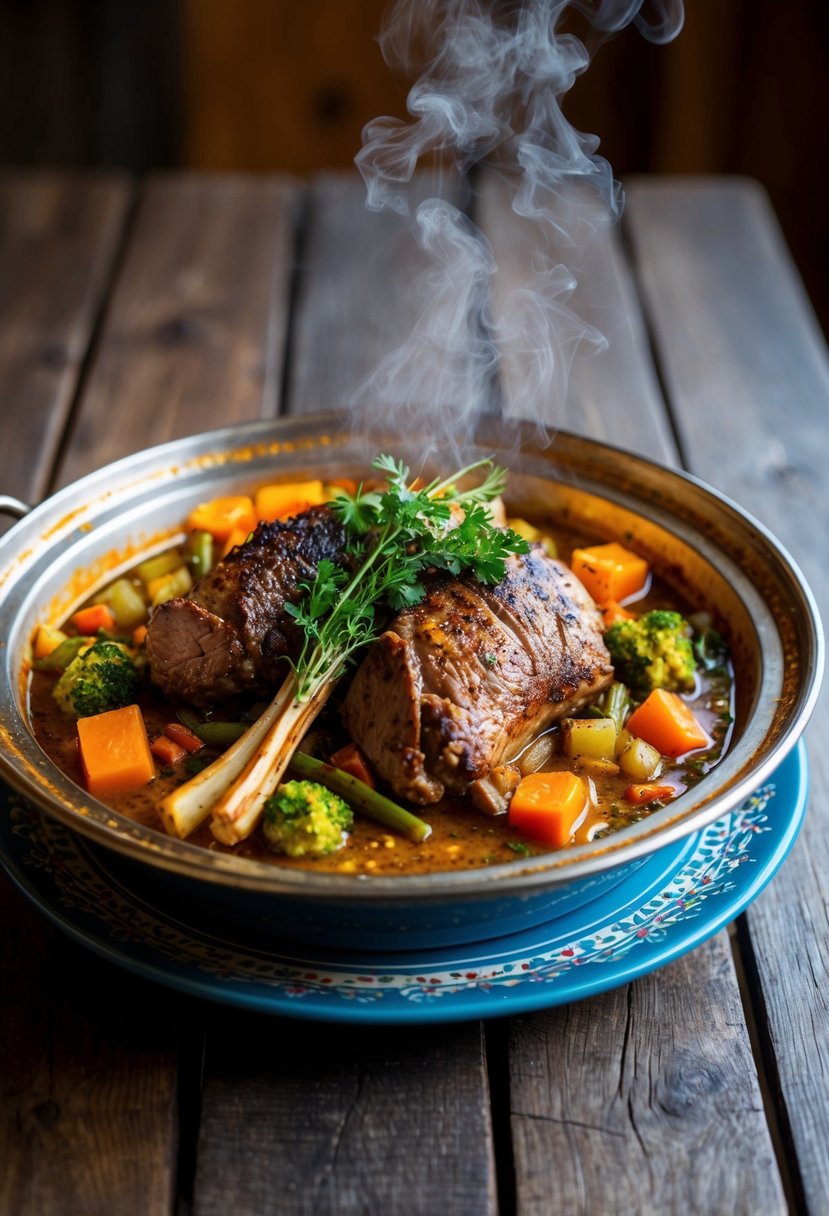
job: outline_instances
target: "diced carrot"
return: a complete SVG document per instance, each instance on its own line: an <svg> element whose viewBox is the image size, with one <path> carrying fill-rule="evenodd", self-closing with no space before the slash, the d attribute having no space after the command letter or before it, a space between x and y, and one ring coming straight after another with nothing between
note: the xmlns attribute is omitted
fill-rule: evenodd
<svg viewBox="0 0 829 1216"><path fill-rule="evenodd" d="M41 625L37 632L33 647L33 655L36 660L47 658L63 642L67 640L66 634L61 630Z"/></svg>
<svg viewBox="0 0 829 1216"><path fill-rule="evenodd" d="M164 734L190 754L202 750L205 744L196 734L183 724L175 722L168 724L165 728Z"/></svg>
<svg viewBox="0 0 829 1216"><path fill-rule="evenodd" d="M245 543L250 535L250 530L246 530L242 528L235 528L225 543L221 553L222 558L226 557L232 549Z"/></svg>
<svg viewBox="0 0 829 1216"><path fill-rule="evenodd" d="M199 504L191 513L188 519L188 526L194 530L206 531L222 542L226 541L234 530L241 530L247 535L256 527L257 519L253 502L250 497L241 495L217 498L205 503Z"/></svg>
<svg viewBox="0 0 829 1216"><path fill-rule="evenodd" d="M605 630L618 621L635 619L635 614L624 609L617 601L613 600L603 606L602 613L603 626Z"/></svg>
<svg viewBox="0 0 829 1216"><path fill-rule="evenodd" d="M376 781L368 766L366 761L362 754L354 743L349 743L340 749L331 756L331 764L340 770L349 774L372 788L376 788Z"/></svg>
<svg viewBox="0 0 829 1216"><path fill-rule="evenodd" d="M686 703L675 693L662 689L656 689L650 693L646 700L636 709L626 722L626 729L634 736L643 739L659 750L662 755L677 757L689 751L709 745L710 739Z"/></svg>
<svg viewBox="0 0 829 1216"><path fill-rule="evenodd" d="M150 746L151 753L165 765L174 765L186 757L187 753L186 749L180 746L166 735L162 733Z"/></svg>
<svg viewBox="0 0 829 1216"><path fill-rule="evenodd" d="M616 542L610 543L572 551L571 569L598 604L608 604L611 600L620 601L644 589L647 582L649 571L648 563Z"/></svg>
<svg viewBox="0 0 829 1216"><path fill-rule="evenodd" d="M328 496L321 480L316 479L302 482L266 485L257 490L255 496L255 507L257 518L261 521L289 518L315 505L319 505L327 501Z"/></svg>
<svg viewBox="0 0 829 1216"><path fill-rule="evenodd" d="M80 610L72 615L71 622L80 634L93 635L100 630L110 632L114 631L116 624L115 616L107 604L99 603Z"/></svg>
<svg viewBox="0 0 829 1216"><path fill-rule="evenodd" d="M146 624L141 624L133 631L132 640L134 646L138 647L144 644L148 630Z"/></svg>
<svg viewBox="0 0 829 1216"><path fill-rule="evenodd" d="M552 847L563 847L569 843L587 808L587 789L584 779L566 771L532 773L522 779L513 794L508 811L508 821L511 827Z"/></svg>
<svg viewBox="0 0 829 1216"><path fill-rule="evenodd" d="M129 706L78 720L77 725L81 760L89 793L103 797L139 788L154 778L155 770L143 719L138 705Z"/></svg>
<svg viewBox="0 0 829 1216"><path fill-rule="evenodd" d="M676 794L676 789L668 784L648 783L646 784L635 784L626 788L624 795L625 799L634 805L643 805L658 799L663 801L672 799Z"/></svg>

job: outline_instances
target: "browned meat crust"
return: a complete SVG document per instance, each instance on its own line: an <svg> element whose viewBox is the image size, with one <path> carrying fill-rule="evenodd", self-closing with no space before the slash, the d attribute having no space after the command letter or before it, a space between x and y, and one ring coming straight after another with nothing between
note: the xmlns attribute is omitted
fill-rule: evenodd
<svg viewBox="0 0 829 1216"><path fill-rule="evenodd" d="M401 613L371 650L355 676L342 708L346 727L382 777L400 797L421 804L437 801L445 792L461 794L505 760L517 754L539 732L593 698L612 681L613 671L603 640L600 614L584 588L567 568L536 547L527 556L510 558L505 579L492 589L470 580L444 582L436 586L418 607Z"/></svg>
<svg viewBox="0 0 829 1216"><path fill-rule="evenodd" d="M298 598L298 585L313 579L320 559L342 561L346 542L345 530L326 507L316 507L288 521L260 524L248 542L232 550L194 589L189 598L172 599L155 610L148 624L147 649L151 679L165 694L205 706L242 692L270 693L286 674L278 665L281 657L296 651L300 640L283 605Z"/></svg>

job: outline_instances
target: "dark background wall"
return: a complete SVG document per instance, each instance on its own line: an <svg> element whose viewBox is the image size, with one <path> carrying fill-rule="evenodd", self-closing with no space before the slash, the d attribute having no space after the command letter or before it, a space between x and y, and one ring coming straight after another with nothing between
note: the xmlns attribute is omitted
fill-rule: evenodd
<svg viewBox="0 0 829 1216"><path fill-rule="evenodd" d="M406 84L389 75L374 41L386 0L48 0L0 0L0 164L119 165L137 172L164 166L306 173L322 167L347 167L359 146L362 123L381 113L404 115ZM600 48L590 69L576 84L565 110L578 128L597 133L618 177L634 172L750 174L767 186L824 327L829 331L829 214L824 197L829 109L829 5L812 0L686 0L686 28L670 47L653 47L631 29Z"/></svg>

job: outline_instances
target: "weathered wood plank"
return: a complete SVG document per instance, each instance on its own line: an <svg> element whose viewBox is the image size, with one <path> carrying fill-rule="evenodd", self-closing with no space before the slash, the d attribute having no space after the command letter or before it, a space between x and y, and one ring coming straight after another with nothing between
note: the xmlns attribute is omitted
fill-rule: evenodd
<svg viewBox="0 0 829 1216"><path fill-rule="evenodd" d="M0 882L0 968L4 993L0 1011L0 1211L21 1216L85 1214L107 1216L114 1211L168 1212L175 1179L176 1115L176 1027L181 1021L174 998L126 976L75 947L44 921L3 876Z"/></svg>
<svg viewBox="0 0 829 1216"><path fill-rule="evenodd" d="M4 876L0 882L0 969L5 997L0 1004L0 1161L0 1208L5 1212L109 1212L138 1205L144 1210L166 1211L171 1198L175 1136L175 1073L171 1036L136 1015L136 985L80 955L28 905ZM128 183L116 177L80 178L62 174L10 174L0 183L0 379L5 443L0 451L0 472L4 487L26 498L39 498L45 491L120 240L130 195Z"/></svg>
<svg viewBox="0 0 829 1216"><path fill-rule="evenodd" d="M615 994L560 1011L521 1020L510 1042L510 1096L518 1210L523 1213L665 1211L680 1195L685 1212L708 1212L719 1196L733 1193L733 1159L712 1142L708 1128L742 1123L739 1151L749 1163L767 1212L782 1211L782 1189L770 1142L726 934L719 934L714 943L684 959L674 969ZM567 398L540 402L537 415L552 433L559 425L637 450L670 464L679 461L666 411L656 383L641 312L616 231L598 228L596 245L580 239L575 251L583 272L571 305L612 338L607 350L584 363L574 362ZM480 215L504 279L493 300L494 322L499 325L513 289L529 278L534 265L535 225L526 236L505 205L502 185L484 184ZM736 1071L721 1051L712 1006L730 1010L729 1042L742 1067ZM521 364L508 366L504 393L508 409L521 390L510 380L521 373ZM550 1041L550 1049L537 1055L537 1041ZM566 254L545 237L547 251ZM694 1084L681 1080L684 1069L697 1078ZM671 1111L659 1109L662 1094Z"/></svg>
<svg viewBox="0 0 829 1216"><path fill-rule="evenodd" d="M481 1216L493 1210L493 1185L488 1148L491 1132L486 1094L482 1036L479 1025L404 1029L329 1027L236 1016L210 1028L195 1209L199 1216L219 1216L231 1210L241 1216L272 1210L285 1214L380 1213L432 1216L436 1212Z"/></svg>
<svg viewBox="0 0 829 1216"><path fill-rule="evenodd" d="M294 188L272 181L157 179L147 187L77 415L79 423L70 437L59 472L64 481L129 450L187 431L210 427L275 410L294 235L288 218ZM170 1211L176 1172L176 1047L180 1015L172 999L154 989L113 976L111 969L73 951L6 887L9 901L2 965L7 991L25 994L25 1002L4 1001L3 1137L0 1154L5 1164L0 1192L13 1212ZM46 314L37 341L47 347L53 338ZM31 949L20 949L19 940L32 940Z"/></svg>
<svg viewBox="0 0 829 1216"><path fill-rule="evenodd" d="M239 1214L259 1212L275 1194L283 1212L468 1213L483 1216L496 1207L487 1080L479 1027L473 1024L446 1031L371 1031L241 1019L208 1036L202 1127L194 1199L196 1216L232 1210ZM381 273L363 277L375 228L355 209L363 194L356 177L326 177L315 184L294 325L287 406L291 413L344 404L356 378L372 367L388 346L409 336L411 301L400 286L390 253L403 221L382 217L387 254ZM363 306L372 297L386 323L376 326Z"/></svg>
<svg viewBox="0 0 829 1216"><path fill-rule="evenodd" d="M0 489L30 502L43 496L76 390L81 370L122 235L131 193L129 181L116 175L82 176L61 172L3 172L0 178L0 414L5 442L0 447Z"/></svg>
<svg viewBox="0 0 829 1216"><path fill-rule="evenodd" d="M512 1120L516 1147L517 1211L525 1216L553 1211L611 1214L685 1212L771 1213L786 1212L758 1091L744 1082L754 1071L726 934L719 934L702 948L664 970L605 996L511 1023Z"/></svg>
<svg viewBox="0 0 829 1216"><path fill-rule="evenodd" d="M308 227L295 310L291 357L290 408L295 414L327 409L371 408L378 404L385 421L390 402L399 401L398 415L421 415L439 402L457 419L467 406L470 417L482 404L468 391L476 382L476 362L469 358L469 338L477 331L476 299L465 299L463 274L449 281L440 254L431 260L413 238L411 221L394 213L369 212L365 205L365 185L356 174L322 174L312 184L308 213ZM464 192L456 178L440 181L440 197L460 210ZM416 180L411 197L411 211L433 195L433 180L426 174Z"/></svg>
<svg viewBox="0 0 829 1216"><path fill-rule="evenodd" d="M551 433L559 427L625 447L635 447L642 454L668 463L676 460L675 447L648 348L648 342L630 271L621 253L617 228L609 227L596 201L581 200L580 223L571 248L545 224L516 215L512 209L513 188L503 179L489 175L482 180L477 208L477 219L491 243L498 269L493 282L493 316L495 323L506 327L512 337L501 345L504 355L501 378L505 413L539 420ZM587 342L573 348L573 334L579 326L567 327L565 340L558 325L546 350L541 345L542 332L527 325L510 326L518 303L516 292L531 287L540 293L539 270L540 259L550 266L566 266L578 283L572 296L558 298L586 325L604 335L608 348L595 352ZM545 368L544 385L561 391L538 395L538 367Z"/></svg>
<svg viewBox="0 0 829 1216"><path fill-rule="evenodd" d="M283 179L178 175L153 177L143 189L130 244L112 299L60 475L63 484L113 459L149 445L214 427L276 414L280 388L289 281L293 258L295 187Z"/></svg>
<svg viewBox="0 0 829 1216"><path fill-rule="evenodd" d="M708 182L704 180L659 183L635 181L630 188L629 229L659 358L689 466L770 525L803 568L826 618L829 602L829 503L824 489L829 389L829 362L825 345L764 193L750 181ZM829 884L829 756L819 741L829 732L829 700L823 694L810 727L812 795L804 832L783 870L746 915L774 1065L783 1105L782 1127L791 1137L791 1156L809 1212L825 1212L829 1204L829 1085L829 958L826 951Z"/></svg>

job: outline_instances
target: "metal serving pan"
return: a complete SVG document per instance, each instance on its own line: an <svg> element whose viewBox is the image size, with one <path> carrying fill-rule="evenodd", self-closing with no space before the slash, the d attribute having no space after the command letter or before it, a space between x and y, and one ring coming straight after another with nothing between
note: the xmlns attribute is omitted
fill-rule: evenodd
<svg viewBox="0 0 829 1216"><path fill-rule="evenodd" d="M813 597L791 558L765 528L728 499L695 479L628 452L562 432L546 447L529 425L484 419L462 452L465 460L490 455L510 469L509 497L518 513L545 514L597 536L618 537L629 533L662 576L697 606L710 610L729 636L737 674L737 713L731 749L714 770L670 805L601 842L466 872L370 878L287 868L209 851L135 824L91 797L57 770L35 741L27 720L26 691L30 640L38 622L59 620L100 583L175 538L190 508L209 497L236 492L277 477L343 475L364 472L373 453L390 450L418 469L429 436L388 433L353 434L344 416L323 414L236 427L187 438L136 454L89 475L27 512L0 541L0 776L27 799L99 844L120 853L136 879L187 892L188 898L261 923L275 917L299 936L335 939L362 933L366 943L454 941L485 936L567 912L619 882L651 853L721 817L761 786L799 738L814 705L823 669L823 639ZM21 512L22 504L3 498L0 507Z"/></svg>

